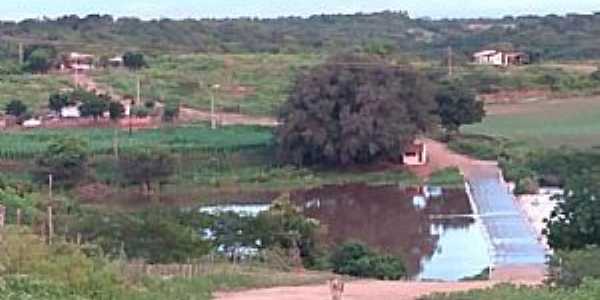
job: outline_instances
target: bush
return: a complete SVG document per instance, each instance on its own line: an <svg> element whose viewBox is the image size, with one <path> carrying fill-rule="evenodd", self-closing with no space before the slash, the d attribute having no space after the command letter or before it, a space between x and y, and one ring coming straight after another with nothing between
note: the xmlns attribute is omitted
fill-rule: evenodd
<svg viewBox="0 0 600 300"><path fill-rule="evenodd" d="M531 177L526 177L524 178L516 181L516 185L514 193L518 195L529 194L537 194L539 190L539 185L537 181L533 178Z"/></svg>
<svg viewBox="0 0 600 300"><path fill-rule="evenodd" d="M397 257L383 255L379 255L372 251L365 245L358 243L346 243L336 248L331 255L330 262L335 273L360 277L376 278L382 280L398 280L406 275L406 269L402 260Z"/></svg>
<svg viewBox="0 0 600 300"><path fill-rule="evenodd" d="M151 111L147 108L142 106L136 106L131 109L131 114L139 118L144 118L149 116L150 112Z"/></svg>
<svg viewBox="0 0 600 300"><path fill-rule="evenodd" d="M550 272L548 280L550 283L565 287L576 287L583 283L584 278L600 279L600 249L595 247L587 249L574 251L559 251L552 256L549 263L550 267Z"/></svg>

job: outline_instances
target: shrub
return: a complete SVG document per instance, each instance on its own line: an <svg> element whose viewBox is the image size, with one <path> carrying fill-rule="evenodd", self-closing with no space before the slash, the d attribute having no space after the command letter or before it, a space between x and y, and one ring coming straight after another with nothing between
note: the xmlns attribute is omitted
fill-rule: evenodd
<svg viewBox="0 0 600 300"><path fill-rule="evenodd" d="M570 287L578 286L583 282L584 278L600 279L600 249L595 247L587 249L572 251L559 251L552 256L549 263L550 267L549 282L559 286Z"/></svg>
<svg viewBox="0 0 600 300"><path fill-rule="evenodd" d="M406 275L406 269L402 260L398 257L383 255L379 255L371 250L365 245L358 243L346 243L337 247L331 255L330 262L335 273L349 275L359 277L364 277L375 278L383 280L398 280Z"/></svg>
<svg viewBox="0 0 600 300"><path fill-rule="evenodd" d="M147 108L142 106L136 106L131 109L131 114L139 118L144 118L150 115L150 110Z"/></svg>

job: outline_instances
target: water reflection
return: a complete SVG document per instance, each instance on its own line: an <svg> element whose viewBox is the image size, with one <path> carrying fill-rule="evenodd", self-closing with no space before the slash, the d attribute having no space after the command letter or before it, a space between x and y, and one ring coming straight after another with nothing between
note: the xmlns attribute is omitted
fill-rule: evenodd
<svg viewBox="0 0 600 300"><path fill-rule="evenodd" d="M444 190L425 188L399 188L395 186L384 186L374 187L358 184L357 185L331 186L293 193L292 198L295 203L304 208L305 215L319 220L326 228L326 243L332 246L351 240L364 242L370 246L384 252L401 256L406 260L408 269L413 276L423 279L456 280L466 276L475 275L489 265L489 261L486 242L476 220L468 216L472 213L467 197L463 190L457 189Z"/></svg>

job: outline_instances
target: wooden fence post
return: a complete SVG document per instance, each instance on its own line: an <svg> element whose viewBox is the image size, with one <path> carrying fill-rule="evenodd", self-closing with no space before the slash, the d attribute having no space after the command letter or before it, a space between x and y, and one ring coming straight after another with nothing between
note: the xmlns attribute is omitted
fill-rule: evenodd
<svg viewBox="0 0 600 300"><path fill-rule="evenodd" d="M3 234L2 230L4 226L5 222L6 209L4 206L0 205L0 243L3 242Z"/></svg>
<svg viewBox="0 0 600 300"><path fill-rule="evenodd" d="M20 226L21 224L21 210L19 207L16 211L16 222L17 226Z"/></svg>
<svg viewBox="0 0 600 300"><path fill-rule="evenodd" d="M0 229L2 229L3 228L5 224L6 208L4 206L0 205Z"/></svg>
<svg viewBox="0 0 600 300"><path fill-rule="evenodd" d="M52 244L53 234L54 234L53 217L52 206L48 206L47 210L48 218L48 244L50 245Z"/></svg>

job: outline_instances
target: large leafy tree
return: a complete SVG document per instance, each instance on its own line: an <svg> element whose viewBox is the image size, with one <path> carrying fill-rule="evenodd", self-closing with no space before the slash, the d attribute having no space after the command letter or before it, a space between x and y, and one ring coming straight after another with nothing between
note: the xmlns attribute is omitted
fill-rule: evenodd
<svg viewBox="0 0 600 300"><path fill-rule="evenodd" d="M36 177L41 181L45 181L48 175L52 174L55 182L60 183L73 183L78 181L86 175L88 158L88 147L86 142L80 139L74 138L65 138L51 142L48 146L46 151L37 158L36 163Z"/></svg>
<svg viewBox="0 0 600 300"><path fill-rule="evenodd" d="M319 164L342 165L370 162L379 158L397 158L408 143L412 142L419 132L426 131L438 123L439 119L435 112L436 106L431 82L408 65L391 65L377 58L353 55L338 56L300 76L295 83L292 93L282 109L280 118L281 124L276 133L279 157L283 162L301 165Z"/></svg>
<svg viewBox="0 0 600 300"><path fill-rule="evenodd" d="M476 99L476 95L463 84L459 82L448 82L441 85L435 97L438 107L438 113L441 119L442 124L444 128L451 132L457 132L462 125L475 123L481 121L485 115L484 104L483 102Z"/></svg>
<svg viewBox="0 0 600 300"><path fill-rule="evenodd" d="M139 149L134 151L127 153L120 158L119 166L123 177L130 181L131 183L140 184L145 194L149 195L153 191L152 187L155 182L159 184L167 180L174 172L175 159L172 154L162 149Z"/></svg>
<svg viewBox="0 0 600 300"><path fill-rule="evenodd" d="M35 45L27 48L24 54L25 64L25 69L30 72L37 73L46 73L50 69L55 58L56 58L57 52L55 48L51 46L41 45Z"/></svg>
<svg viewBox="0 0 600 300"><path fill-rule="evenodd" d="M100 97L93 93L81 90L79 90L74 92L71 96L74 100L76 99L81 101L80 111L82 116L87 117L92 117L97 120L100 117L109 109L109 105L110 99L105 99Z"/></svg>
<svg viewBox="0 0 600 300"><path fill-rule="evenodd" d="M600 172L594 171L590 172L586 171L576 176L571 176L565 188L565 193L547 221L547 229L544 231L548 238L549 245L553 248L566 250L581 249L591 246L600 246Z"/></svg>

